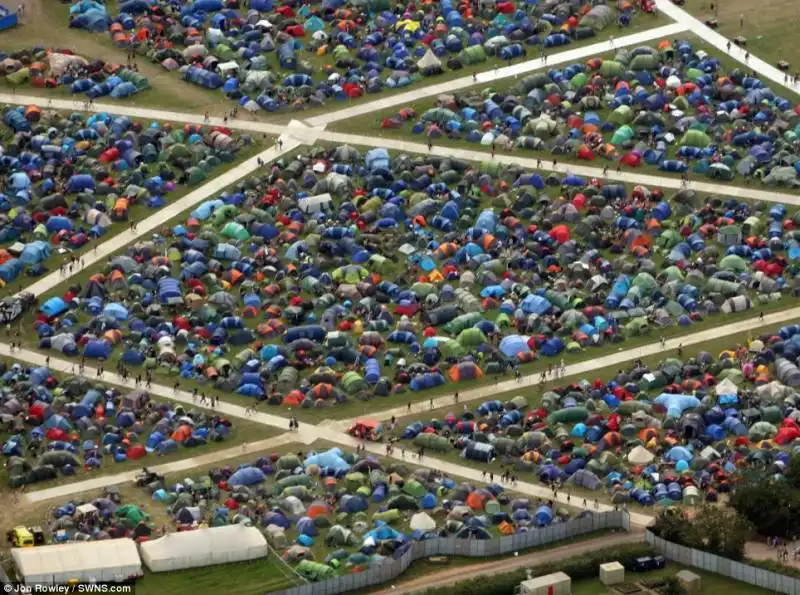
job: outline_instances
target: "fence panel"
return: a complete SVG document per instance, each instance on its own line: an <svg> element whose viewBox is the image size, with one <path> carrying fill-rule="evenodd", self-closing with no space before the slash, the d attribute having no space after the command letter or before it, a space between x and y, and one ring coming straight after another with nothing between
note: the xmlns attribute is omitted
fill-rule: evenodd
<svg viewBox="0 0 800 595"><path fill-rule="evenodd" d="M656 536L649 531L646 531L644 540L668 559L683 565L695 567L768 590L789 595L800 595L800 579L756 567L667 541Z"/></svg>
<svg viewBox="0 0 800 595"><path fill-rule="evenodd" d="M273 595L335 595L388 582L401 574L416 560L440 555L474 557L484 557L500 555L531 548L579 536L595 530L609 528L620 528L629 529L629 514L619 511L609 511L553 525L527 532L490 540L457 539L452 537L434 539L412 543L410 548L398 560L392 559L386 560L380 565L361 573L344 575L324 581L301 585L273 593ZM651 545L659 539L648 532L646 538ZM782 592L800 595L800 590Z"/></svg>

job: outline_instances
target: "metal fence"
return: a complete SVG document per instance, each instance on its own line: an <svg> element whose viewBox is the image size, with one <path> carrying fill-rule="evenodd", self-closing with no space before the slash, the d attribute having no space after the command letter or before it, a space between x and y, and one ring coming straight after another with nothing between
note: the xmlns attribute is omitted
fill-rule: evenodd
<svg viewBox="0 0 800 595"><path fill-rule="evenodd" d="M693 567L724 576L778 593L793 595L800 595L800 579L788 576L735 561L709 553L677 544L658 537L648 530L645 534L645 540L667 559L683 565Z"/></svg>
<svg viewBox="0 0 800 595"><path fill-rule="evenodd" d="M364 572L340 576L332 579L299 586L273 593L273 595L334 595L372 586L390 581L405 571L415 560L436 556L490 557L514 552L580 536L594 531L606 529L630 529L629 515L623 511L609 511L513 535L486 540L447 538L432 539L412 543L410 548L398 559L387 558L379 565Z"/></svg>

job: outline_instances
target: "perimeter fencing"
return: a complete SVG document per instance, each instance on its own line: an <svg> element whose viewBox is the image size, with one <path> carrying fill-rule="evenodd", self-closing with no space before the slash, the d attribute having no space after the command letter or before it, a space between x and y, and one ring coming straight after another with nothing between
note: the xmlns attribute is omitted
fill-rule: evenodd
<svg viewBox="0 0 800 595"><path fill-rule="evenodd" d="M619 529L630 530L630 518L626 511L609 511L589 515L585 517L551 525L508 536L483 540L478 539L438 538L415 542L398 558L388 558L381 563L361 573L343 575L332 579L307 584L272 593L272 595L334 595L378 585L392 580L401 574L416 560L437 556L489 557L507 554L570 539L596 531L610 529Z"/></svg>
<svg viewBox="0 0 800 595"><path fill-rule="evenodd" d="M685 566L689 566L720 575L774 592L792 595L800 595L800 579L732 560L710 553L677 544L658 537L648 530L644 533L646 542L663 555L667 559Z"/></svg>

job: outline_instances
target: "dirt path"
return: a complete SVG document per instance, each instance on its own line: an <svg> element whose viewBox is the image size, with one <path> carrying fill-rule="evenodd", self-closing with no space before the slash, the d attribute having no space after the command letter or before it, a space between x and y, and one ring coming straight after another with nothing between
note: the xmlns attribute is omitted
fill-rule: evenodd
<svg viewBox="0 0 800 595"><path fill-rule="evenodd" d="M450 568L410 580L402 584L394 585L373 591L373 595L400 595L414 593L432 588L451 585L469 576L492 575L515 571L519 569L535 566L554 561L573 557L589 551L643 541L644 537L642 530L628 533L611 534L550 549L537 551L529 554L485 563Z"/></svg>

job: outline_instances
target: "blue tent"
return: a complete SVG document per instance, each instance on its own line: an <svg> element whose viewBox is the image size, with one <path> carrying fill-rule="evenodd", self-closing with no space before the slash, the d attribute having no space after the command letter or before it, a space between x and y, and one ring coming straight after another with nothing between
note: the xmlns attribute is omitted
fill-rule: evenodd
<svg viewBox="0 0 800 595"><path fill-rule="evenodd" d="M256 467L245 467L238 470L231 475L228 481L229 486L236 486L240 485L249 486L264 482L266 477L260 469Z"/></svg>
<svg viewBox="0 0 800 595"><path fill-rule="evenodd" d="M51 297L40 307L40 311L49 318L51 318L59 315L67 310L67 305L61 297Z"/></svg>
<svg viewBox="0 0 800 595"><path fill-rule="evenodd" d="M530 294L524 298L520 304L520 307L524 313L541 315L549 311L552 306L550 302L544 297L533 294Z"/></svg>

